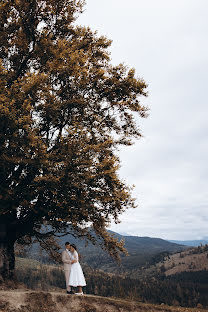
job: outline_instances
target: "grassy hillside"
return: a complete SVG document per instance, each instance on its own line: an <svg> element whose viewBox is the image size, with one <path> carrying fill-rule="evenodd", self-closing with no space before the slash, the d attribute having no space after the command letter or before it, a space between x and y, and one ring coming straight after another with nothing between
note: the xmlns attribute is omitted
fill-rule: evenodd
<svg viewBox="0 0 208 312"><path fill-rule="evenodd" d="M157 262L150 266L145 269L146 273L153 271L161 272L162 273L166 275L164 276L169 276L182 273L185 272L208 271L208 245L204 245L206 246L199 246L195 248L188 248L190 249L184 251L178 252L174 254L165 255L162 260Z"/></svg>
<svg viewBox="0 0 208 312"><path fill-rule="evenodd" d="M129 257L132 262L132 266L118 274L117 269L113 272L104 272L102 269L105 263L103 260L98 270L89 266L81 259L82 266L87 280L87 287L84 289L85 293L107 297L113 297L130 300L134 300L142 302L160 304L164 303L169 305L193 307L200 305L208 308L208 246L187 249L173 254L165 251L152 255L145 264L136 266L138 254L133 254ZM65 281L62 266L58 265L50 265L44 264L33 259L17 258L17 275L19 282L23 283L26 287L34 290L55 291L65 290ZM135 246L133 239L130 243ZM99 262L97 257L98 266ZM107 268L109 269L109 263Z"/></svg>
<svg viewBox="0 0 208 312"><path fill-rule="evenodd" d="M113 297L130 300L134 300L142 302L160 304L164 303L170 305L176 305L195 307L200 304L208 308L208 299L207 295L208 291L208 273L205 277L204 284L201 279L194 281L192 275L187 278L178 279L167 277L161 275L157 278L154 276L149 276L145 277L141 275L140 278L135 278L135 274L130 275L128 276L108 273L98 270L92 270L88 267L83 267L87 283L87 287L83 288L85 293L109 297ZM35 290L54 291L64 291L65 287L65 281L62 266L48 265L36 262L29 259L25 259L17 258L17 276L20 283L25 285L27 288Z"/></svg>

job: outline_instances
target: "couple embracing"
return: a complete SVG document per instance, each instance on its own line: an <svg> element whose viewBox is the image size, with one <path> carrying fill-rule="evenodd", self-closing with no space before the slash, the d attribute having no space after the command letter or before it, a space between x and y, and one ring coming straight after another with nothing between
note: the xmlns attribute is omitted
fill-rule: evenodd
<svg viewBox="0 0 208 312"><path fill-rule="evenodd" d="M62 253L62 261L64 265L64 269L66 282L66 286L67 294L73 294L75 293L72 291L72 287L78 287L78 291L74 295L83 295L82 287L87 285L86 284L86 283L82 269L80 265L76 246L73 244L68 243L70 242L66 242L65 245L65 249Z"/></svg>

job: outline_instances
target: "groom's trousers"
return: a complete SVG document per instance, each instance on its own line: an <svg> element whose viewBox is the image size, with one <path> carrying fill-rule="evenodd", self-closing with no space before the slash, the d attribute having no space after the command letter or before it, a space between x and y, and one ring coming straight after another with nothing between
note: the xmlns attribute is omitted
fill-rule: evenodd
<svg viewBox="0 0 208 312"><path fill-rule="evenodd" d="M67 251L63 251L62 254L62 261L64 265L64 269L66 284L66 289L69 290L70 290L69 283L69 278L71 270L71 259Z"/></svg>
<svg viewBox="0 0 208 312"><path fill-rule="evenodd" d="M64 270L65 274L66 285L66 289L70 288L69 287L69 281L70 271L72 270Z"/></svg>

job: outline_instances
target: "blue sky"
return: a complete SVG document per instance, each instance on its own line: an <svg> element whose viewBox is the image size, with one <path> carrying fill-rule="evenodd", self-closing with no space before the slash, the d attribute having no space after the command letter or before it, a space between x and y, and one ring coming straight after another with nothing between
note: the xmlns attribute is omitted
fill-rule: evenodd
<svg viewBox="0 0 208 312"><path fill-rule="evenodd" d="M208 0L128 0L87 0L84 13L80 16L77 22L90 27L101 35L105 35L113 41L110 51L113 65L123 62L130 67L134 67L138 77L142 77L148 84L149 98L140 100L150 108L150 116L145 120L137 120L144 137L129 148L121 149L120 154L121 162L120 177L130 185L135 184L133 195L138 205L137 209L126 211L120 218L122 222L118 225L112 225L111 229L118 232L141 236L161 237L167 239L200 239L208 235L207 229L208 221L208 147L207 143L208 131L208 108L207 104L208 70Z"/></svg>

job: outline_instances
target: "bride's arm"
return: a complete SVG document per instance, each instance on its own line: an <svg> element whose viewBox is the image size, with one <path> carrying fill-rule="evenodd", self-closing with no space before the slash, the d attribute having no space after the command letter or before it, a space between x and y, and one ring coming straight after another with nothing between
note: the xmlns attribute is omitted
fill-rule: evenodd
<svg viewBox="0 0 208 312"><path fill-rule="evenodd" d="M72 262L72 264L77 262L77 260L72 260L71 264Z"/></svg>

